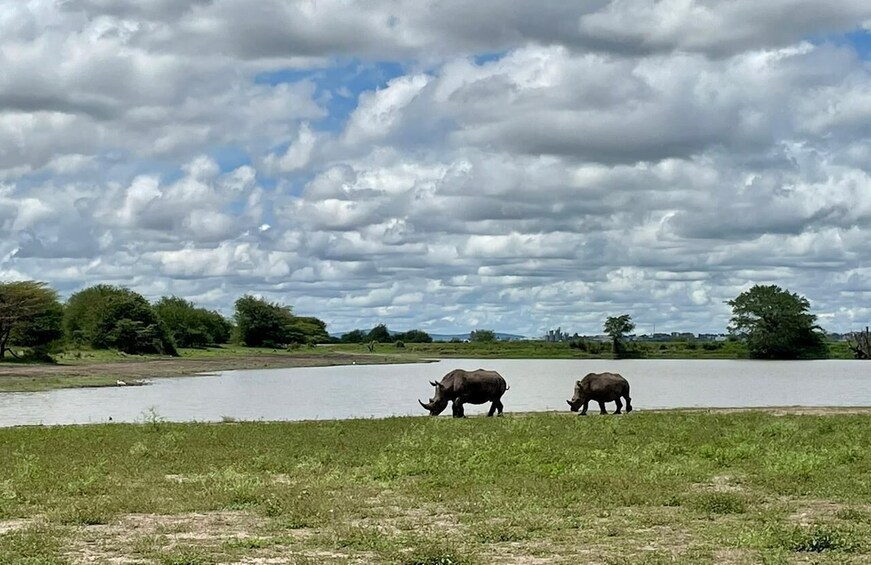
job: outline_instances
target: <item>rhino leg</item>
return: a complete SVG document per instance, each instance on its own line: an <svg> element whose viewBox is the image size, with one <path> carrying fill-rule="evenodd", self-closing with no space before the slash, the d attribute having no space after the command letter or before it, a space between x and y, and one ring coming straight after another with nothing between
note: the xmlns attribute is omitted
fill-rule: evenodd
<svg viewBox="0 0 871 565"><path fill-rule="evenodd" d="M589 402L589 400L585 400L583 403L582 409L580 413L579 412L579 416L585 416L587 413Z"/></svg>
<svg viewBox="0 0 871 565"><path fill-rule="evenodd" d="M621 414L622 409L623 405L621 400L618 396L615 400L616 406L616 410L613 414Z"/></svg>
<svg viewBox="0 0 871 565"><path fill-rule="evenodd" d="M631 399L628 395L625 395L626 407L626 413L628 413L632 411Z"/></svg>
<svg viewBox="0 0 871 565"><path fill-rule="evenodd" d="M503 406L500 400L497 399L492 401L491 406L488 412L488 417L492 417L497 410L499 415L502 415L503 410Z"/></svg>
<svg viewBox="0 0 871 565"><path fill-rule="evenodd" d="M461 400L457 399L453 401L452 407L453 417L456 418L464 418L464 413L463 404Z"/></svg>
<svg viewBox="0 0 871 565"><path fill-rule="evenodd" d="M600 409L600 413L601 415L605 415L608 414L606 409L605 404L603 401L597 401L599 405Z"/></svg>

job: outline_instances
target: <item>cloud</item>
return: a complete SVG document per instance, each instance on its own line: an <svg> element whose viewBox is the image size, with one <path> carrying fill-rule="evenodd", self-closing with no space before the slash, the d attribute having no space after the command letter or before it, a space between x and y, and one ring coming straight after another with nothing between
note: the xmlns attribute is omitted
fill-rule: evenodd
<svg viewBox="0 0 871 565"><path fill-rule="evenodd" d="M843 331L864 323L871 205L868 130L871 82L859 38L871 20L867 1L735 0L730 2L597 0L584 3L450 0L434 3L375 0L363 8L337 0L302 2L68 0L0 3L0 276L47 280L65 295L94 282L129 285L152 297L176 293L227 313L242 293L256 293L325 319L333 331L386 323L392 328L452 332L484 327L533 335L558 325L571 331L599 332L605 316L629 312L643 331L723 331L730 299L753 283L778 284L808 296L827 329Z"/></svg>

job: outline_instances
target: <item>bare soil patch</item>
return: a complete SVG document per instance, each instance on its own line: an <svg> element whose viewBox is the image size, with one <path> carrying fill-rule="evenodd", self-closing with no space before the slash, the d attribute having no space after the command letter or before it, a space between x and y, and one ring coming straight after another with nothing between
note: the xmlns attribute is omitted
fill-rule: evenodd
<svg viewBox="0 0 871 565"><path fill-rule="evenodd" d="M29 525L32 522L29 520L8 520L6 521L0 521L0 535L22 529Z"/></svg>
<svg viewBox="0 0 871 565"><path fill-rule="evenodd" d="M121 379L141 379L171 377L245 369L284 368L368 364L395 363L397 358L370 354L337 353L301 354L262 353L258 354L209 358L169 358L124 360L105 362L66 364L0 364L0 379L7 377L17 377L21 378L110 376Z"/></svg>

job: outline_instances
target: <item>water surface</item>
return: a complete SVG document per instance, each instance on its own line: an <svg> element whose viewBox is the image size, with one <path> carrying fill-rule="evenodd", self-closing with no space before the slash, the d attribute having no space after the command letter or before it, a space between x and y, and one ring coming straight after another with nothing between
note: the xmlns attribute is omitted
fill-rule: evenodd
<svg viewBox="0 0 871 565"><path fill-rule="evenodd" d="M630 381L633 404L637 410L694 407L825 406L871 406L871 362L841 360L774 362L732 360L540 360L451 359L429 364L373 365L230 371L211 376L157 379L149 386L57 390L32 393L0 393L0 426L31 424L69 424L113 421L134 422L156 416L171 421L218 421L225 417L241 420L289 420L334 419L423 415L417 399L427 400L433 393L428 381L437 380L454 368L499 370L511 387L503 398L506 412L565 410L575 382L588 372L617 371ZM467 415L486 413L489 405L467 407Z"/></svg>

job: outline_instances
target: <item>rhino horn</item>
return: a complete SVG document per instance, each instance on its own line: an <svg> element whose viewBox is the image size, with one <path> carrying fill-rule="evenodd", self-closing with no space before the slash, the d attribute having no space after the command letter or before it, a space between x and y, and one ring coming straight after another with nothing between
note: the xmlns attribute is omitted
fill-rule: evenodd
<svg viewBox="0 0 871 565"><path fill-rule="evenodd" d="M418 400L419 403L424 409L429 410L429 407L425 404L422 401Z"/></svg>
<svg viewBox="0 0 871 565"><path fill-rule="evenodd" d="M570 406L572 406L572 402L570 400L566 400L567 404Z"/></svg>

